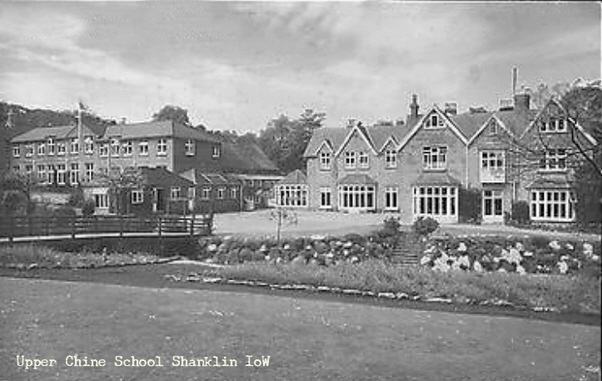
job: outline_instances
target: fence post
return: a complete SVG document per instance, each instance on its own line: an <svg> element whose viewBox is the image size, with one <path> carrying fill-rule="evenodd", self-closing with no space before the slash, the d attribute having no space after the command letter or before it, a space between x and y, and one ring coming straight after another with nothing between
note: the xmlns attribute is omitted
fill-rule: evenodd
<svg viewBox="0 0 602 381"><path fill-rule="evenodd" d="M161 216L158 216L157 224L158 228L158 240L159 252L159 256L162 256L163 251L162 246L162 225Z"/></svg>
<svg viewBox="0 0 602 381"><path fill-rule="evenodd" d="M194 231L195 217L194 213L190 216L192 216L191 221L190 231L190 235L191 237L194 236Z"/></svg>
<svg viewBox="0 0 602 381"><path fill-rule="evenodd" d="M33 236L33 223L31 215L29 215L27 216L28 228L28 234L30 237Z"/></svg>
<svg viewBox="0 0 602 381"><path fill-rule="evenodd" d="M120 214L119 217L119 228L120 226L119 237L122 238L123 236L123 232L124 228L123 221L123 215Z"/></svg>
<svg viewBox="0 0 602 381"><path fill-rule="evenodd" d="M71 238L74 239L75 239L76 231L76 220L77 216L72 216L71 225Z"/></svg>
<svg viewBox="0 0 602 381"><path fill-rule="evenodd" d="M8 222L9 222L9 242L12 246L13 240L14 230L13 232L15 221L15 217L11 215L11 217Z"/></svg>

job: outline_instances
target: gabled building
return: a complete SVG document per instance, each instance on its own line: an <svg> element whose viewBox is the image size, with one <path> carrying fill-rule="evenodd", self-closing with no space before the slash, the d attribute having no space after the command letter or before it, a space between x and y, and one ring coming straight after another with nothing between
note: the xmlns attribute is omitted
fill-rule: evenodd
<svg viewBox="0 0 602 381"><path fill-rule="evenodd" d="M460 212L460 191L466 187L481 193L481 214L484 222L502 222L506 213L510 213L513 203L521 200L529 203L532 220L544 222L570 222L574 220L573 201L570 189L572 173L568 158L572 149L570 131L574 131L585 146L599 144L576 121L571 120L558 102L552 99L541 111L531 110L529 94L515 94L513 101L502 105L499 110L492 112L471 112L458 114L456 105L448 102L443 109L435 105L422 115L418 113L417 98L413 97L406 124L391 126L365 126L354 124L341 128L323 128L316 130L304 154L307 161L307 177L299 181L298 186L308 190L307 207L311 209L328 209L352 212L397 212L408 222L420 216L431 216L444 223L458 222ZM295 185L287 176L287 182L280 185L291 187Z"/></svg>

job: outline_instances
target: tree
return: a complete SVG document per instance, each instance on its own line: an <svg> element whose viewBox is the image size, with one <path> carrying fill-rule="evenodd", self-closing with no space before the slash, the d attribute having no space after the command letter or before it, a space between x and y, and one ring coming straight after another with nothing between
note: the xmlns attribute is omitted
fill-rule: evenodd
<svg viewBox="0 0 602 381"><path fill-rule="evenodd" d="M303 154L309 142L314 131L322 126L325 118L325 113L316 112L308 108L302 113L298 119L291 119L285 115L281 115L277 118L270 121L267 129L261 131L257 140L259 145L269 158L277 165L279 169L286 173L298 169L304 169L305 163Z"/></svg>
<svg viewBox="0 0 602 381"><path fill-rule="evenodd" d="M28 210L30 202L31 182L27 176L13 172L9 172L4 175L0 184L0 192L2 205L1 206L5 213L12 215L16 213L20 210Z"/></svg>
<svg viewBox="0 0 602 381"><path fill-rule="evenodd" d="M152 116L153 120L158 121L164 121L168 120L177 123L192 127L189 119L187 110L178 106L169 105L165 105L163 108Z"/></svg>
<svg viewBox="0 0 602 381"><path fill-rule="evenodd" d="M105 174L99 174L100 182L101 182L107 185L111 204L114 211L118 214L126 214L129 212L127 207L128 203L124 202L124 198L134 189L140 189L146 185L146 180L141 172L138 168L128 167L121 171L111 171Z"/></svg>

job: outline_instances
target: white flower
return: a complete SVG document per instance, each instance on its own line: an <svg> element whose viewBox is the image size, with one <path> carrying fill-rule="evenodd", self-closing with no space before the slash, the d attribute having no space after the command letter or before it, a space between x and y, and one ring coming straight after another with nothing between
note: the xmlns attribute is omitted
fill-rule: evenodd
<svg viewBox="0 0 602 381"><path fill-rule="evenodd" d="M218 247L216 244L210 244L209 246L208 244L207 250L210 251L216 251Z"/></svg>
<svg viewBox="0 0 602 381"><path fill-rule="evenodd" d="M554 240L549 243L549 247L554 250L560 250L561 248L560 244L555 240Z"/></svg>
<svg viewBox="0 0 602 381"><path fill-rule="evenodd" d="M557 265L561 274L566 274L568 271L568 264L564 261L559 261Z"/></svg>
<svg viewBox="0 0 602 381"><path fill-rule="evenodd" d="M525 268L520 265L517 265L516 272L520 274L521 275L527 274L526 273L526 272Z"/></svg>
<svg viewBox="0 0 602 381"><path fill-rule="evenodd" d="M587 242L583 244L583 252L586 257L592 257L593 253L593 245Z"/></svg>
<svg viewBox="0 0 602 381"><path fill-rule="evenodd" d="M568 243L566 243L566 248L572 251L573 249L574 251L574 246L572 244Z"/></svg>
<svg viewBox="0 0 602 381"><path fill-rule="evenodd" d="M479 273L484 271L483 267L482 266L479 261L475 260L473 264L473 267L474 271L479 272Z"/></svg>
<svg viewBox="0 0 602 381"><path fill-rule="evenodd" d="M420 260L420 265L424 265L423 266L427 264L431 261L431 258L427 255L423 256Z"/></svg>
<svg viewBox="0 0 602 381"><path fill-rule="evenodd" d="M526 257L531 257L533 256L533 252L529 251L527 251L523 253L523 256Z"/></svg>
<svg viewBox="0 0 602 381"><path fill-rule="evenodd" d="M460 242L459 246L457 250L457 251L462 252L468 251L467 250L467 248L464 242Z"/></svg>
<svg viewBox="0 0 602 381"><path fill-rule="evenodd" d="M517 242L515 246L517 250L522 251L524 250L524 246L521 242Z"/></svg>

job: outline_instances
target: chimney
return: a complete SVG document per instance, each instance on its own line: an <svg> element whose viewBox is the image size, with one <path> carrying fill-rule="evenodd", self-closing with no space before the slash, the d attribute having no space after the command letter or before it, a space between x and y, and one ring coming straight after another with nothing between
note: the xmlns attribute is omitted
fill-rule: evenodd
<svg viewBox="0 0 602 381"><path fill-rule="evenodd" d="M444 112L448 115L457 115L457 110L458 106L456 102L446 102Z"/></svg>
<svg viewBox="0 0 602 381"><path fill-rule="evenodd" d="M516 93L513 98L514 98L514 108L515 112L525 115L527 114L530 109L530 95L527 91L527 89L525 89L520 92Z"/></svg>
<svg viewBox="0 0 602 381"><path fill-rule="evenodd" d="M410 105L410 114L408 114L407 119L407 123L405 123L409 126L411 126L420 118L419 111L419 105L417 99L417 95L413 93L412 97L412 101Z"/></svg>
<svg viewBox="0 0 602 381"><path fill-rule="evenodd" d="M512 111L514 108L512 99L500 99L499 102L499 111Z"/></svg>
<svg viewBox="0 0 602 381"><path fill-rule="evenodd" d="M124 117L122 117L120 121L120 124L125 124L127 123L127 119Z"/></svg>
<svg viewBox="0 0 602 381"><path fill-rule="evenodd" d="M353 128L356 124L356 119L352 118L350 118L349 120L348 118L347 126L345 127L349 128Z"/></svg>

